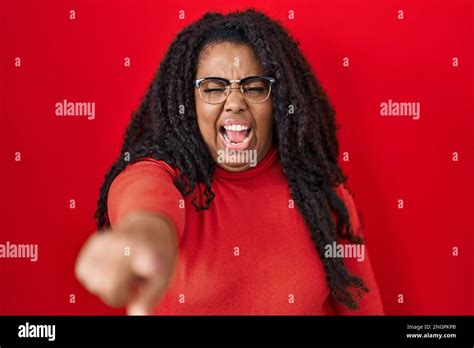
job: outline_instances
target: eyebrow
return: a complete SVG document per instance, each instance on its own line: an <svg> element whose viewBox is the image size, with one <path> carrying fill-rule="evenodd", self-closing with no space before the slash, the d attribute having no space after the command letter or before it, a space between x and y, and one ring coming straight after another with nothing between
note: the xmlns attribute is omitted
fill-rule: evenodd
<svg viewBox="0 0 474 348"><path fill-rule="evenodd" d="M234 82L239 82L252 78L258 78L265 77L267 76L259 75L250 75L246 76L241 79L230 80L226 78L217 76L204 76L196 79L196 81L200 80L209 79L216 79L231 83Z"/></svg>

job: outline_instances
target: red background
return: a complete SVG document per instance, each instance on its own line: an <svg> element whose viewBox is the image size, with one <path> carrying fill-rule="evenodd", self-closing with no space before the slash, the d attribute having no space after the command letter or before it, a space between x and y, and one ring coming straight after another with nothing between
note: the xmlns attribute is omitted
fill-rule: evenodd
<svg viewBox="0 0 474 348"><path fill-rule="evenodd" d="M387 314L474 314L473 209L473 44L473 3L468 1L347 1L239 1L239 6L223 1L64 1L58 2L22 1L3 2L0 9L1 61L0 109L1 217L0 243L38 243L40 259L35 263L25 259L0 259L0 314L122 314L122 310L109 309L80 286L73 273L75 259L82 244L95 228L93 216L100 186L107 169L118 154L122 136L131 114L138 105L168 45L179 30L209 10L228 10L252 6L281 21L301 44L301 48L326 90L337 111L341 151L349 153L350 161L341 163L349 178L349 186L356 194L355 201L364 218L366 239ZM421 118L415 121L407 117L380 117L379 104L388 100L421 102ZM96 103L96 119L55 117L55 102L70 101L92 101ZM350 58L350 67L342 67L343 56ZM14 67L14 57L21 57L22 67ZM76 20L69 20L69 10L76 10ZM124 67L124 57L131 57L131 67ZM459 57L459 67L452 67L452 57ZM76 199L76 209L69 209L69 199ZM404 209L397 209L397 199L404 199ZM295 10L295 20L288 19L288 10ZM397 10L404 10L404 20L397 19ZM454 151L459 152L459 162L451 160ZM178 19L179 10L185 10L185 20ZM16 151L21 152L21 163L14 160ZM459 247L459 256L452 256L453 246ZM397 303L398 294L404 294L404 304ZM76 295L76 303L69 303L70 294Z"/></svg>

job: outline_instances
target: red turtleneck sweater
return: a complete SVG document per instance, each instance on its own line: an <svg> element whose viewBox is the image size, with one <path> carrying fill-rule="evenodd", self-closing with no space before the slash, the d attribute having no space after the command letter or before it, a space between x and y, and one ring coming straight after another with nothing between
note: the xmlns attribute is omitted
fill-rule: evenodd
<svg viewBox="0 0 474 348"><path fill-rule="evenodd" d="M346 266L350 272L363 278L371 292L363 293L359 311L350 310L330 297L324 269L303 219L296 205L292 203L287 181L282 170L277 150L273 147L265 158L255 167L243 172L229 172L217 166L212 188L216 196L209 210L195 212L190 196L183 198L173 183L173 177L177 177L177 170L164 162L151 159L145 159L130 165L116 177L110 188L108 198L108 212L112 227L125 215L135 210L158 212L169 218L175 225L179 240L179 259L167 293L157 304L154 313L158 315L282 315L383 314L381 301L366 249L363 262L354 257L344 259ZM347 206L353 228L356 232L360 224L352 198L342 185L336 190Z"/></svg>

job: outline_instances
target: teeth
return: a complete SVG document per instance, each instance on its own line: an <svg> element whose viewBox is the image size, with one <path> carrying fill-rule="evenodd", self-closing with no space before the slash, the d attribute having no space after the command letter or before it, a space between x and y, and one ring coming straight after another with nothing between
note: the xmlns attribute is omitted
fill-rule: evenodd
<svg viewBox="0 0 474 348"><path fill-rule="evenodd" d="M227 125L229 126L224 126L224 129L228 131L245 131L249 129L250 128L244 125Z"/></svg>
<svg viewBox="0 0 474 348"><path fill-rule="evenodd" d="M225 132L224 131L223 136L225 141L228 146L231 142L230 141L230 140Z"/></svg>
<svg viewBox="0 0 474 348"><path fill-rule="evenodd" d="M250 138L249 136L246 136L244 140L240 143L237 143L231 142L229 138L228 137L226 132L222 132L223 137L226 144L229 145L233 145L244 144L248 142L249 142ZM232 125L230 126L224 126L225 131L226 130L233 131L244 131L249 129L249 127L242 125Z"/></svg>

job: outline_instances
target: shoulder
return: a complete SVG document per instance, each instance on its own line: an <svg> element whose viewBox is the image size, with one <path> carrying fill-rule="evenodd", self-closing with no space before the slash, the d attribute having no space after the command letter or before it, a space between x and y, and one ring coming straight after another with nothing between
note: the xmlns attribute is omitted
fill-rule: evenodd
<svg viewBox="0 0 474 348"><path fill-rule="evenodd" d="M123 171L118 175L117 179L121 179L125 177L166 177L174 179L180 175L177 168L161 160L157 160L149 157L145 157L138 160L127 165Z"/></svg>

